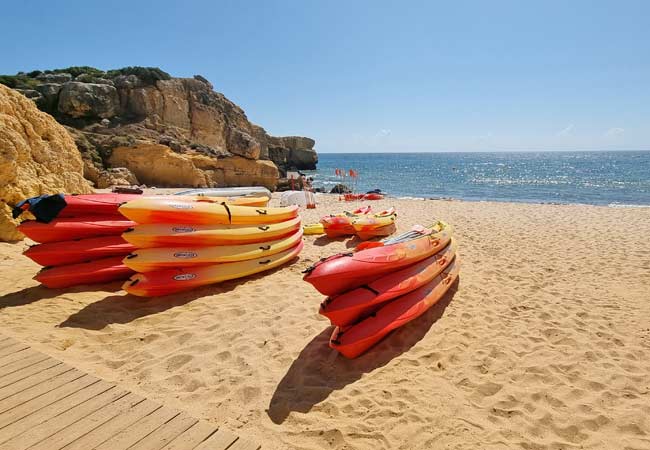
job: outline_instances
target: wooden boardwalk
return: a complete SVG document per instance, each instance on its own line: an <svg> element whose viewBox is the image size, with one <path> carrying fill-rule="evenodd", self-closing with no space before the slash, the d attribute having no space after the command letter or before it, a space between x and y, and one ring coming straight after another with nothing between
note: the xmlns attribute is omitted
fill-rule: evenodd
<svg viewBox="0 0 650 450"><path fill-rule="evenodd" d="M110 383L92 376L34 350L11 338L0 335L0 450L20 450L24 449L45 450L127 450L257 450L261 447L248 439L239 437L213 424L193 418L180 411L160 405Z"/></svg>

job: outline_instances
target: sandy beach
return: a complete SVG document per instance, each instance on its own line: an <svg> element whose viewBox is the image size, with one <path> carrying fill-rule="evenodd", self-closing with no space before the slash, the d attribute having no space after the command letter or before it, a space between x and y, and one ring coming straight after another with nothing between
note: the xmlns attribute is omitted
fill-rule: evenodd
<svg viewBox="0 0 650 450"><path fill-rule="evenodd" d="M346 360L326 345L332 328L317 312L322 296L302 279L301 271L320 258L352 247L356 240L306 236L305 252L292 265L261 275L168 297L145 300L125 295L119 283L51 291L32 280L39 267L21 254L30 243L0 243L0 330L70 364L209 421L218 423L263 443L265 449L533 449L650 449L650 209L478 202L386 199L372 204L377 210L393 206L399 211L398 232L437 217L454 225L462 259L461 279L434 308L356 360ZM319 208L302 212L305 223L317 221L319 216L351 208L333 196L321 195Z"/></svg>

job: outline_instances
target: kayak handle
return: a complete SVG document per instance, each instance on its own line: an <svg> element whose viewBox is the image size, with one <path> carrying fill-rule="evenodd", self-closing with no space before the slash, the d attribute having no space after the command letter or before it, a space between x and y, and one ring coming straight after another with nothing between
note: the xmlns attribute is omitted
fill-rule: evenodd
<svg viewBox="0 0 650 450"><path fill-rule="evenodd" d="M265 251L269 250L272 247L269 245L265 245L267 246L260 246L259 249Z"/></svg>
<svg viewBox="0 0 650 450"><path fill-rule="evenodd" d="M132 280L130 284L130 286L134 286L139 283L140 279L134 279L136 280Z"/></svg>
<svg viewBox="0 0 650 450"><path fill-rule="evenodd" d="M265 265L271 262L270 258L269 260L261 261L260 260L259 264L264 265Z"/></svg>
<svg viewBox="0 0 650 450"><path fill-rule="evenodd" d="M267 225L263 225L265 226L260 226L257 228L263 231L266 231L271 227Z"/></svg>
<svg viewBox="0 0 650 450"><path fill-rule="evenodd" d="M267 211L266 210L258 209L255 211L261 215L266 215L267 213Z"/></svg>
<svg viewBox="0 0 650 450"><path fill-rule="evenodd" d="M127 254L126 259L131 259L137 257L138 255L134 253L132 253L128 255Z"/></svg>
<svg viewBox="0 0 650 450"><path fill-rule="evenodd" d="M439 259L439 263L442 267L443 266L446 264L447 260L447 258L443 256Z"/></svg>
<svg viewBox="0 0 650 450"><path fill-rule="evenodd" d="M131 227L129 228L128 228L123 232L126 233L131 232L135 230L135 228Z"/></svg>

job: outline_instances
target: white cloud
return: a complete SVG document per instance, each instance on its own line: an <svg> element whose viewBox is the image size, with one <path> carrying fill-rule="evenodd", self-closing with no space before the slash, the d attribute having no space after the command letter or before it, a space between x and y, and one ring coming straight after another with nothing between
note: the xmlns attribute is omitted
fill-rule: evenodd
<svg viewBox="0 0 650 450"><path fill-rule="evenodd" d="M557 132L556 136L567 136L571 135L575 127L574 124L569 124L568 126L561 130Z"/></svg>
<svg viewBox="0 0 650 450"><path fill-rule="evenodd" d="M615 128L611 128L605 132L604 136L607 137L616 137L621 135L626 131L622 128L618 127L613 127Z"/></svg>
<svg viewBox="0 0 650 450"><path fill-rule="evenodd" d="M392 133L390 129L381 129L376 133L375 137L379 138L388 136Z"/></svg>

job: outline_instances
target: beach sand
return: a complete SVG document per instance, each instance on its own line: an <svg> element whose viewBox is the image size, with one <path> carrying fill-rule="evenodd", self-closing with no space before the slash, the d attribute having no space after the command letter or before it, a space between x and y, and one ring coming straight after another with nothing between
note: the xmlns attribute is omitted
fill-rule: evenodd
<svg viewBox="0 0 650 450"><path fill-rule="evenodd" d="M327 346L332 327L317 312L322 296L302 280L301 271L320 258L349 248L354 242L307 235L305 249L298 262L271 273L149 301L125 295L119 283L51 291L32 280L39 267L20 254L29 243L0 244L0 330L61 360L207 420L216 422L262 443L266 449L548 449L650 449L650 209L448 201L389 199L373 203L374 208L397 207L399 232L437 217L454 224L463 263L459 283L428 313L388 337L366 355L348 361ZM305 222L316 221L319 216L353 207L332 196L320 196L319 209L304 211Z"/></svg>

